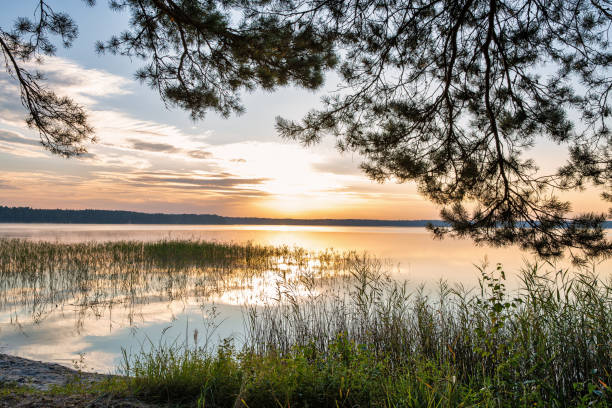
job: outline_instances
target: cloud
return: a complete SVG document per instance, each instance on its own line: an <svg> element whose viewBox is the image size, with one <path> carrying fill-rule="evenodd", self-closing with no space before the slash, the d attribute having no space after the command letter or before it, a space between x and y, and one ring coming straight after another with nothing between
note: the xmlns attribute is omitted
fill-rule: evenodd
<svg viewBox="0 0 612 408"><path fill-rule="evenodd" d="M39 64L35 62L24 63L23 66L31 72L40 72L44 78L40 83L46 88L53 91L58 95L70 97L87 108L91 116L91 109L105 97L125 95L131 93L132 80L100 70L82 67L75 63L63 58L50 56L43 59L43 63ZM21 105L19 83L7 73L4 69L0 69L0 123L22 130L27 134L36 134L35 130L28 129L25 123L26 109ZM2 146L2 150L21 156L41 156L44 150L36 140L16 134L11 135L3 134L0 140L22 146L22 148ZM29 152L23 146L37 146ZM93 123L96 128L101 123Z"/></svg>
<svg viewBox="0 0 612 408"><path fill-rule="evenodd" d="M183 130L175 126L148 120L142 120L134 117L127 113L111 110L95 110L90 113L91 122L94 126L101 145L118 148L122 146L134 150L143 150L155 152L167 152L175 148L187 157L187 152L194 150L202 150L206 147L200 142L195 141L195 136L187 133Z"/></svg>
<svg viewBox="0 0 612 408"><path fill-rule="evenodd" d="M212 153L202 150L185 150L166 143L162 143L148 142L131 138L126 140L131 143L131 148L135 150L158 153L162 153L183 154L195 159L208 159L212 158Z"/></svg>
<svg viewBox="0 0 612 408"><path fill-rule="evenodd" d="M18 87L14 81L4 72L0 69L0 123L12 126L25 126L24 115L25 117L25 111L20 100L20 92Z"/></svg>
<svg viewBox="0 0 612 408"><path fill-rule="evenodd" d="M41 147L41 144L39 140L30 139L23 136L15 132L0 129L0 142L6 142L23 145L29 145L34 146Z"/></svg>
<svg viewBox="0 0 612 408"><path fill-rule="evenodd" d="M158 185L191 185L205 187L214 187L216 188L221 187L226 188L241 185L254 185L261 184L268 180L264 178L201 178L179 177L159 177L143 176L135 179L135 181L148 182Z"/></svg>
<svg viewBox="0 0 612 408"><path fill-rule="evenodd" d="M212 153L206 151L198 150L192 150L188 152L188 153L190 157L198 159L209 159L213 157Z"/></svg>
<svg viewBox="0 0 612 408"><path fill-rule="evenodd" d="M49 88L55 91L58 95L71 97L80 103L91 106L97 102L99 98L124 95L132 93L131 86L133 81L118 75L97 69L85 68L69 60L60 57L52 56L44 57L42 65L34 62L26 64L28 70L41 72L45 78Z"/></svg>
<svg viewBox="0 0 612 408"><path fill-rule="evenodd" d="M0 129L0 151L16 156L23 157L27 157L40 158L48 156L40 143L39 139L27 138L16 132L4 129Z"/></svg>
<svg viewBox="0 0 612 408"><path fill-rule="evenodd" d="M56 171L9 171L2 176L17 188L5 189L1 177L0 184L3 200L18 205L27 205L44 208L88 208L129 209L143 211L182 212L189 210L197 212L209 212L238 215L250 214L252 206L270 195L257 187L264 180L232 176L200 175L175 171L131 171L98 171L94 170L74 176L60 174Z"/></svg>
<svg viewBox="0 0 612 408"><path fill-rule="evenodd" d="M131 144L131 148L136 150L153 152L176 153L182 151L182 150L175 147L169 144L163 143L151 143L136 139L127 139Z"/></svg>
<svg viewBox="0 0 612 408"><path fill-rule="evenodd" d="M87 152L89 153L84 153L77 156L75 157L82 160L86 159L89 160L97 160L98 158L98 156L93 153Z"/></svg>
<svg viewBox="0 0 612 408"><path fill-rule="evenodd" d="M71 97L86 107L90 123L93 127L100 143L87 146L91 154L84 157L101 165L122 166L132 163L141 169L152 165L146 153L161 153L174 155L163 160L175 159L194 162L212 158L211 154L201 142L195 139L199 136L205 138L208 132L203 131L198 135L189 134L175 126L133 117L129 112L97 109L103 98L131 94L135 81L97 69L85 68L74 62L60 57L44 57L44 64L28 63L25 67L32 72L39 71L45 76L44 85L61 96ZM5 72L0 69L0 122L23 131L26 136L35 135L35 130L27 129L24 119L26 112L20 102L18 83ZM0 150L21 156L46 156L45 150L33 139L16 134L4 136L4 144L0 145ZM145 153L134 155L134 151ZM32 146L29 153L26 146Z"/></svg>
<svg viewBox="0 0 612 408"><path fill-rule="evenodd" d="M106 97L126 95L132 92L131 88L134 81L129 79L100 70L82 67L71 61L60 57L48 56L43 59L43 63L30 62L22 65L31 72L40 72L45 79L40 83L48 89L54 91L57 95L70 97L79 103L86 106L90 109L98 103L101 99ZM20 90L18 82L7 74L4 69L0 69L0 122L14 126L23 126L23 119L25 112L20 100Z"/></svg>
<svg viewBox="0 0 612 408"><path fill-rule="evenodd" d="M17 187L11 184L6 180L0 179L0 190L4 190L13 189L11 190L17 189Z"/></svg>
<svg viewBox="0 0 612 408"><path fill-rule="evenodd" d="M362 174L362 170L360 169L358 164L353 161L353 160L346 157L331 157L324 161L312 164L312 169L318 172L329 173L340 175L357 175Z"/></svg>

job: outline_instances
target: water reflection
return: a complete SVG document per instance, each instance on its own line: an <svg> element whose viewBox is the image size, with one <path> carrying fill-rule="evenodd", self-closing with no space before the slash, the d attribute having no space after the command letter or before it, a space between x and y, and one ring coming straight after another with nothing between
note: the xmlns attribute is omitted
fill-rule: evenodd
<svg viewBox="0 0 612 408"><path fill-rule="evenodd" d="M228 244L193 241L74 243L54 243L3 238L0 242L0 341L8 351L27 356L64 362L89 349L97 355L94 368L110 367L108 350L114 346L116 356L121 346L132 345L149 337L158 339L160 330L172 326L168 334L175 332L191 320L193 328L213 334L212 328L220 321L233 320L213 332L216 337L237 336L242 322L237 313L242 305L263 303L278 296L283 287L291 286L293 295L299 297L324 288L327 282L347 274L347 267L354 253L341 253L329 250L315 252L298 248L263 246L248 244Z"/></svg>
<svg viewBox="0 0 612 408"><path fill-rule="evenodd" d="M300 247L315 251L333 248L338 251L366 251L378 257L393 260L396 265L396 277L417 282L435 282L442 278L467 284L476 284L477 274L473 264L479 264L486 258L492 263L502 263L507 271L515 271L522 267L525 259L532 260L531 254L522 251L515 247L494 248L486 246L475 246L472 241L451 239L434 240L431 234L423 228L373 227L279 226L233 225L229 226L155 225L21 224L2 224L0 228L0 237L59 242L118 241L122 240L155 241L162 239L183 239L241 243L250 242L264 245ZM612 264L609 260L603 267L611 268Z"/></svg>
<svg viewBox="0 0 612 408"><path fill-rule="evenodd" d="M263 304L268 299L278 298L288 286L295 296L312 296L313 292L326 290L332 282L347 275L349 258L365 251L390 262L386 267L395 279L432 283L442 278L469 286L476 284L477 272L473 265L487 256L493 263L502 262L507 271L517 271L530 256L513 248L474 247L471 242L454 240L434 241L425 229L411 228L261 226L223 226L35 225L0 225L0 255L0 351L69 365L85 352L88 368L104 372L115 365L122 347L134 349L149 341L157 342L163 331L167 339L187 340L189 331L197 329L203 338L211 336L211 340L233 336L239 340L243 331L243 304ZM611 261L598 265L598 271L610 271ZM155 244L160 239L173 240L164 244ZM174 240L192 240L178 244Z"/></svg>

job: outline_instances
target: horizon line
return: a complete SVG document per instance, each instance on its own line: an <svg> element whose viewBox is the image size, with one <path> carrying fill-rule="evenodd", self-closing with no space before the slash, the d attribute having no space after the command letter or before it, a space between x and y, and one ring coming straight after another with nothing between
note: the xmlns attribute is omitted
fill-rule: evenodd
<svg viewBox="0 0 612 408"><path fill-rule="evenodd" d="M291 225L334 226L386 226L409 227L425 227L429 226L442 227L450 226L448 222L438 219L379 219L357 218L281 218L238 216L227 216L212 214L147 212L123 210L79 209L43 209L26 206L18 207L11 207L0 204L0 223L26 223L89 224L135 224L150 225L154 224L179 225L281 225L285 224ZM603 229L612 229L612 220L606 219L603 223Z"/></svg>
<svg viewBox="0 0 612 408"><path fill-rule="evenodd" d="M112 209L114 210L90 208L77 209L47 208L35 208L28 206L14 206L0 205L0 209L9 210L24 210L32 212L46 211L65 212L63 213L76 212L121 213L146 216L178 217L182 216L201 217L214 217L229 220L238 220L242 219L257 220L280 221L307 221L305 222L330 221L338 222L345 221L382 222L396 223L405 222L423 222L445 223L443 220L437 219L385 219L363 218L310 218L272 217L238 216L229 216L212 213L190 213L186 212L182 213L149 212L143 211L121 210ZM4 222L0 216L0 222Z"/></svg>

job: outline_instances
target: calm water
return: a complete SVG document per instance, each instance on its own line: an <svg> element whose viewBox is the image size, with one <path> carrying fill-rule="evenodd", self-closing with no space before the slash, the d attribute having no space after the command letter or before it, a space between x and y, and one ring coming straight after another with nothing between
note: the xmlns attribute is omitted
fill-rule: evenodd
<svg viewBox="0 0 612 408"><path fill-rule="evenodd" d="M234 337L239 343L243 327L243 304L271 295L272 277L264 274L243 287L235 286L203 300L201 296L186 296L170 300L156 294L142 295L138 302L124 300L96 305L89 304L85 307L77 302L46 305L44 316L33 316L32 305L15 303L0 309L0 351L31 358L71 365L82 356L86 369L105 372L111 370L118 363L122 347L132 350L160 341L185 341L196 328L202 338L209 334L212 342L219 338ZM130 240L147 241L186 239L228 242L295 246L317 251L332 248L338 251L353 250L370 254L388 260L387 266L394 279L407 280L412 285L424 283L433 288L440 279L469 286L477 285L478 272L473 264L481 264L486 259L493 265L499 262L510 275L534 257L513 248L475 247L469 240L433 240L431 234L421 228L367 227L263 226L95 225L37 224L0 224L0 238L18 238L56 242L77 242ZM612 260L596 266L598 272L609 273L612 269Z"/></svg>

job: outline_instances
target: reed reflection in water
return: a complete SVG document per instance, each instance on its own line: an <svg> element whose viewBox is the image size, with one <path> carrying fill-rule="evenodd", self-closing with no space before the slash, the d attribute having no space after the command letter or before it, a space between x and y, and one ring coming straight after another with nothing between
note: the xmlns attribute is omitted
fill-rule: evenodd
<svg viewBox="0 0 612 408"><path fill-rule="evenodd" d="M278 247L249 244L229 244L194 241L54 243L3 238L0 242L0 343L7 351L26 356L69 363L84 350L88 350L93 370L111 367L122 346L135 346L149 337L156 339L161 331L178 336L190 327L219 337L240 336L242 322L241 306L263 304L268 299L279 298L283 288L291 287L294 296L311 296L347 273L348 263L358 255L351 252L313 251L285 246ZM225 327L216 327L225 319Z"/></svg>
<svg viewBox="0 0 612 408"><path fill-rule="evenodd" d="M291 226L277 225L108 225L72 224L1 224L0 237L54 242L75 243L82 242L137 241L152 242L162 240L187 240L243 243L250 242L261 245L299 247L314 251L322 251L330 247L342 252L347 251L366 252L377 257L392 260L397 264L393 272L395 279L434 283L441 279L473 285L477 285L478 274L473 264L479 263L486 257L493 263L502 263L507 271L517 271L524 263L524 259L532 260L532 255L514 247L493 248L486 246L475 246L472 241L455 239L435 240L426 228L390 227ZM612 263L608 262L607 266L612 268Z"/></svg>
<svg viewBox="0 0 612 408"><path fill-rule="evenodd" d="M27 231L33 235L27 239L0 238L0 351L69 365L85 352L89 370L105 371L115 366L122 347L137 349L143 344L158 341L162 332L166 340L189 339L194 330L212 343L231 336L239 343L255 331L251 317L264 314L266 321L291 325L290 320L271 318L305 299L309 302L332 291L335 295L326 299L342 300L352 284L351 265L357 260L367 261L391 255L393 260L381 262L384 275L401 282L408 278L411 292L425 281L433 290L441 276L451 284L462 283L468 288L476 286L477 271L471 263L477 263L485 249L493 262L502 262L507 271L518 272L524 255L517 250L475 248L465 241L432 241L425 231L362 228L324 232L307 228L297 234L294 227L285 230L229 229L238 238L250 237L250 233L274 245L212 242L187 236L174 240L150 241L170 232L153 226L132 240L120 240L125 236L134 237L134 230L114 231L109 225L104 230L111 236L90 231L91 226L68 227L90 232L97 239L83 243L84 236L61 232L54 243L43 240L47 235L19 227L11 233ZM312 249L286 245L290 237ZM610 271L610 260L598 266L600 272ZM219 228L217 237L228 237L228 230ZM397 267L397 254L403 254L401 267ZM257 336L267 336L258 325ZM184 234L194 234L193 230L186 228ZM362 252L344 250L359 247ZM375 255L363 255L364 248ZM10 227L1 233L11 235ZM340 250L324 249L336 245Z"/></svg>

